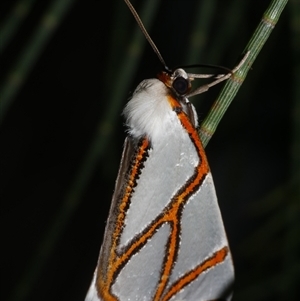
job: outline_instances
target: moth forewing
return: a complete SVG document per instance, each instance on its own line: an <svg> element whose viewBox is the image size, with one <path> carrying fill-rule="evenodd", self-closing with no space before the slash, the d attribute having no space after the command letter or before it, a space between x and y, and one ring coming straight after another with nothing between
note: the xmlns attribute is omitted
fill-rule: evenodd
<svg viewBox="0 0 300 301"><path fill-rule="evenodd" d="M197 116L193 107L184 97L178 100L165 84L155 78L141 82L125 109L129 136L126 140L120 168L97 268L86 300L138 300L160 301L175 300L212 300L220 298L230 300L225 294L233 281L233 269L227 241L206 156L196 130Z"/></svg>
<svg viewBox="0 0 300 301"><path fill-rule="evenodd" d="M233 265L210 171L205 152L197 132L198 118L195 109L186 97L204 92L212 86L230 77L232 73L221 75L211 83L191 91L191 81L201 75L190 75L180 68L172 71L164 65L165 71L159 74L158 79L147 79L140 83L124 110L128 135L125 141L123 153L97 267L85 301L177 301L181 300L192 301L230 300L234 274ZM146 38L161 62L165 65L164 60L143 25L138 15L129 0L125 0Z"/></svg>

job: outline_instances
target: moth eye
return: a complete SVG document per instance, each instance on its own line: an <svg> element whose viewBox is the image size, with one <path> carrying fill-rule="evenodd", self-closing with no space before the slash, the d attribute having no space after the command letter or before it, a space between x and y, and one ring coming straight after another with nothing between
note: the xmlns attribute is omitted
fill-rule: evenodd
<svg viewBox="0 0 300 301"><path fill-rule="evenodd" d="M173 89L180 95L183 95L187 93L188 92L189 84L188 80L182 77L177 77L174 81L172 85Z"/></svg>

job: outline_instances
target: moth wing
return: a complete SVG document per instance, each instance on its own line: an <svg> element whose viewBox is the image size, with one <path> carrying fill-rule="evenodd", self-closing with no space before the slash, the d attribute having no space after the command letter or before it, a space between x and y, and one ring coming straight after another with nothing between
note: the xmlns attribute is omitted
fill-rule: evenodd
<svg viewBox="0 0 300 301"><path fill-rule="evenodd" d="M126 137L125 141L118 173L112 198L108 222L105 232L104 236L104 240L101 247L100 253L107 253L111 244L109 240L110 237L109 232L113 230L111 230L111 226L114 222L112 219L113 215L112 212L115 207L117 202L118 202L124 188L124 185L127 172L130 166L131 159L134 153L134 143L130 137ZM97 265L92 281L86 296L85 301L103 301L98 295L96 288L96 280L98 272L98 268L99 264ZM103 265L105 261L101 261L100 266L107 270Z"/></svg>

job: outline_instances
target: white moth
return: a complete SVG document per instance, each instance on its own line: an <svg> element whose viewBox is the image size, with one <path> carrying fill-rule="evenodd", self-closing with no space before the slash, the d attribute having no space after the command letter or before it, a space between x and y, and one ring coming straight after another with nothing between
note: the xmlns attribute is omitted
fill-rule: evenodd
<svg viewBox="0 0 300 301"><path fill-rule="evenodd" d="M194 106L188 101L187 96L198 94L206 90L211 86L230 77L232 73L220 76L212 83L190 92L191 80L201 75L190 75L180 68L173 71L162 72L157 79L148 79L141 82L124 109L128 134L125 143L102 246L93 279L85 300L90 301L195 301L230 300L234 276L234 271L230 252L217 200L213 181L203 147L197 132L198 118ZM160 60L164 63L163 59L142 24L136 12L129 1L125 0Z"/></svg>

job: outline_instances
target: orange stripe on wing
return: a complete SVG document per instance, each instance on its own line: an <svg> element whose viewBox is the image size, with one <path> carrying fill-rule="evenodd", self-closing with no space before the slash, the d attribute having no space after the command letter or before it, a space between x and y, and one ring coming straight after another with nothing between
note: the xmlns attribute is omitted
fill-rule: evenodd
<svg viewBox="0 0 300 301"><path fill-rule="evenodd" d="M165 214L171 215L170 216L174 226L171 232L170 238L161 275L159 284L153 301L157 301L161 300L163 294L169 279L179 251L179 245L181 225L181 214L183 207L186 203L191 195L199 188L209 171L209 168L205 153L197 132L195 128L192 124L188 116L183 112L181 104L169 94L168 99L171 106L176 113L182 125L189 135L194 145L199 158L198 164L195 168L193 176L181 188L173 198L168 210Z"/></svg>
<svg viewBox="0 0 300 301"><path fill-rule="evenodd" d="M125 189L124 195L118 207L118 215L116 220L115 229L112 235L112 242L108 262L106 269L106 276L99 268L98 271L96 285L98 293L105 301L117 301L118 299L112 295L110 291L113 284L115 280L117 272L120 268L121 263L117 254L117 248L119 244L120 235L123 227L126 215L126 212L129 207L132 194L136 185L136 182L139 177L141 168L143 167L143 163L146 159L148 153L149 145L149 141L145 137L141 142L138 148L137 152L131 164L131 170L128 179L127 185Z"/></svg>
<svg viewBox="0 0 300 301"><path fill-rule="evenodd" d="M223 248L214 253L213 255L200 264L177 280L169 289L167 293L166 293L161 301L167 301L169 300L181 290L193 281L205 271L214 267L220 263L224 261L228 253L228 247L223 247Z"/></svg>

